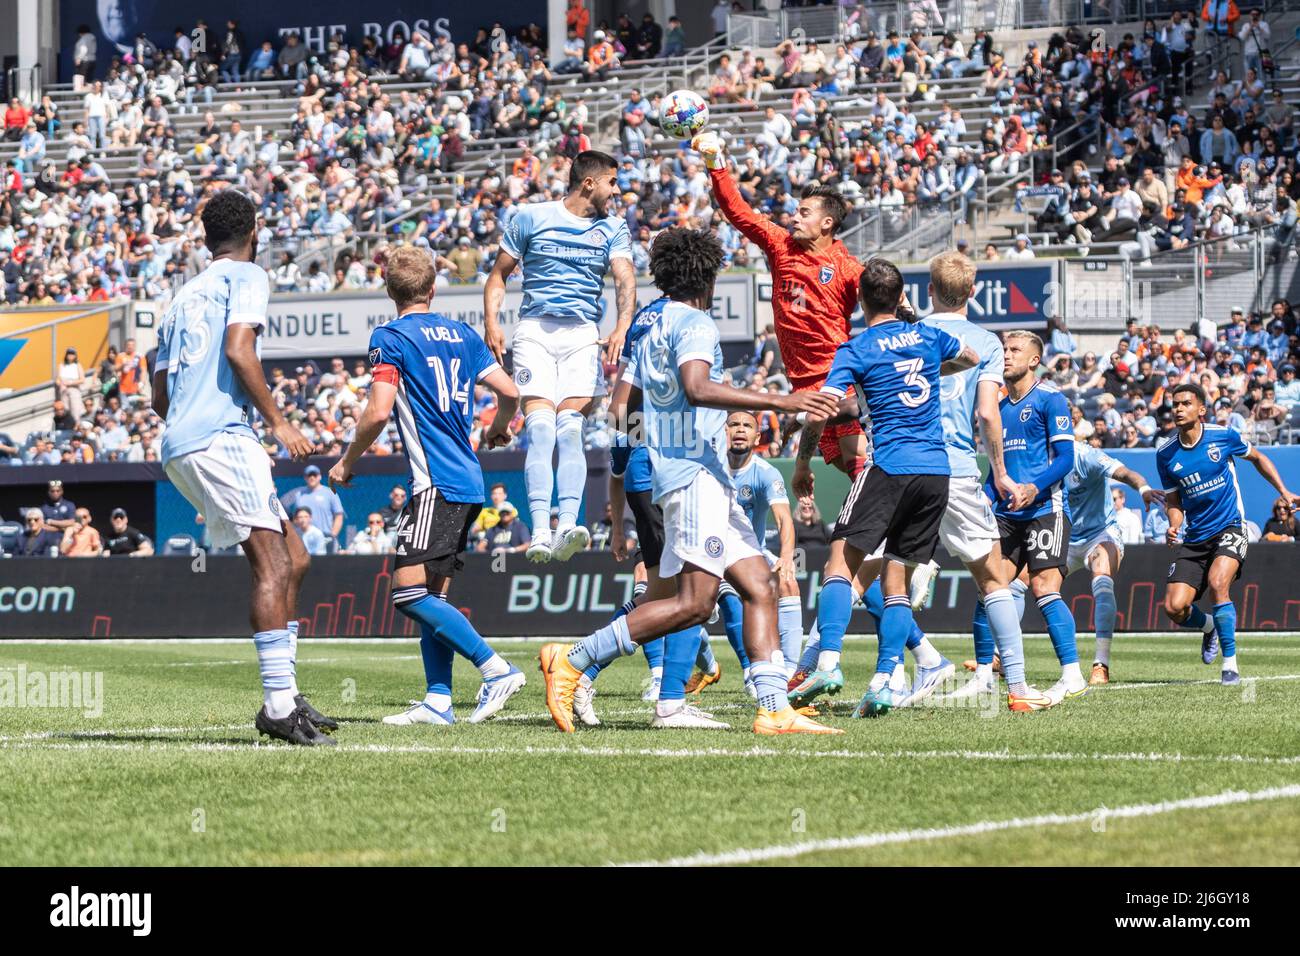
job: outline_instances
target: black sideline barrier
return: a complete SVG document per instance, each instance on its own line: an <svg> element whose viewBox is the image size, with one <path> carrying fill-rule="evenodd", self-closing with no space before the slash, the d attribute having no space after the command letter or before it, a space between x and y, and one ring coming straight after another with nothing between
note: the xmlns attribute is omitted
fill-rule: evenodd
<svg viewBox="0 0 1300 956"><path fill-rule="evenodd" d="M243 557L226 556L209 558L7 559L0 562L0 638L110 638L227 637L247 635L249 572ZM632 565L616 563L608 553L588 553L561 565L534 566L517 553L503 560L487 555L466 555L466 566L453 585L451 598L486 636L539 636L584 634L602 625L632 593ZM400 636L415 633L407 619L395 613L389 601L392 558L335 556L315 559L300 596L301 634L313 637ZM1300 630L1300 600L1294 587L1294 545L1253 544L1244 575L1233 588L1242 630ZM1130 546L1116 584L1120 631L1170 630L1160 606L1173 551L1159 545ZM969 632L975 592L971 577L945 555L931 606L917 616L922 628L931 633ZM1092 600L1087 574L1079 573L1068 579L1064 593L1081 631L1091 631ZM803 578L805 626L816 620L812 606L825 553L808 552ZM850 633L871 633L875 629L864 609L856 609ZM1042 618L1032 606L1025 613L1025 630L1044 631Z"/></svg>

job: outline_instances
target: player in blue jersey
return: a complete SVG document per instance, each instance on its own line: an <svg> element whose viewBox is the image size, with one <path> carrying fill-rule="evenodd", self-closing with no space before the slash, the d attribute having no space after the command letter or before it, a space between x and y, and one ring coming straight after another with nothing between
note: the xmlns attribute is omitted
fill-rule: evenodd
<svg viewBox="0 0 1300 956"><path fill-rule="evenodd" d="M876 670L855 716L885 715L897 702L889 682L915 624L907 586L914 567L932 560L947 503L950 468L944 442L939 396L939 376L971 368L979 362L976 352L942 329L912 322L897 315L903 299L903 276L892 263L876 257L864 264L859 297L868 323L865 331L839 347L822 392L841 400L852 389L871 410L873 463L857 477L837 517L819 599L819 632L824 640L834 627L841 635L848 619L852 580L865 559L884 542L883 603ZM807 421L798 454L810 456L826 420Z"/></svg>
<svg viewBox="0 0 1300 956"><path fill-rule="evenodd" d="M1079 667L1073 614L1060 596L1070 536L1070 513L1065 481L1074 465L1074 435L1068 402L1052 384L1036 377L1043 355L1043 342L1036 333L1021 330L1004 334L1004 376L1007 392L1000 405L1006 468L1019 490L1005 499L990 482L985 485L997 518L1006 580L1013 580L1028 566L1030 586L1047 626L1063 675L1045 694L1053 705L1086 694L1087 686Z"/></svg>
<svg viewBox="0 0 1300 956"><path fill-rule="evenodd" d="M838 733L793 711L786 697L785 665L777 632L777 603L769 566L738 502L722 459L726 409L747 408L812 413L827 419L837 406L829 397L809 392L781 395L736 389L725 384L719 333L707 311L724 254L717 238L706 231L676 228L661 232L651 252L651 271L660 289L671 301L637 344L624 379L631 391L629 407L642 402L641 422L652 463L653 499L663 510L664 543L659 582L645 603L575 645L547 644L538 655L546 683L547 708L558 728L572 733L573 693L586 667L635 652L635 647L664 634L682 633L707 621L724 577L736 588L744 604L745 645L760 706L752 729L759 734ZM677 664L670 639L665 649L664 683L656 712L660 718L685 708L685 702L667 698L670 669ZM683 687L694 647L681 675Z"/></svg>
<svg viewBox="0 0 1300 956"><path fill-rule="evenodd" d="M159 330L152 405L167 424L162 443L162 463L170 481L203 516L214 548L241 545L250 565L252 580L250 612L265 701L254 722L260 734L299 745L332 745L334 741L321 732L337 729L337 722L317 712L299 691L296 683L297 593L311 561L298 535L289 532L287 517L276 493L270 463L251 425L256 410L275 439L297 460L311 454L311 444L279 411L269 391L260 361L260 331L265 322L269 288L266 272L252 262L256 246L256 207L246 196L230 188L208 198L201 214L212 262L201 274L185 284L167 309Z"/></svg>
<svg viewBox="0 0 1300 956"><path fill-rule="evenodd" d="M498 320L508 278L518 266L523 273L523 299L511 347L515 381L522 397L528 446L525 468L533 535L526 553L531 561L565 560L590 544L590 532L576 521L588 474L583 439L584 420L605 390L598 325L602 317L604 279L612 271L616 286L617 320L604 345L604 364L616 364L635 309L636 283L626 222L608 213L610 202L617 195L616 160L603 152L583 151L571 163L568 193L562 201L522 204L503 234L497 259L485 285L485 339L497 360L504 363L505 337ZM553 491L558 494L559 522L553 536L549 521ZM558 447L558 462L553 470L552 457Z"/></svg>
<svg viewBox="0 0 1300 956"><path fill-rule="evenodd" d="M1204 423L1207 396L1198 385L1184 384L1173 387L1171 397L1177 432L1157 448L1157 470L1164 489L1170 525L1166 538L1168 545L1178 547L1169 574L1164 603L1166 614L1179 626L1203 631L1202 662L1212 664L1222 645L1222 684L1234 685L1240 682L1235 643L1236 611L1230 596L1231 585L1241 573L1247 550L1244 509L1234 459L1239 457L1249 461L1291 506L1300 508L1300 498L1289 491L1271 460L1230 428ZM1208 589L1214 604L1213 615L1207 615L1196 603Z"/></svg>
<svg viewBox="0 0 1300 956"><path fill-rule="evenodd" d="M409 494L395 528L396 550L391 598L397 610L418 624L426 681L426 696L404 712L384 718L386 725L453 724L451 685L454 653L460 653L478 667L483 679L469 723L478 723L496 714L526 683L523 673L492 651L461 612L446 600L453 576L460 568L469 530L482 508L484 489L481 469L470 441L475 385L483 384L497 394L497 413L481 442L488 449L510 442L509 424L517 408L519 393L479 336L471 327L431 311L436 271L428 254L414 247L398 247L386 259L386 288L398 311L397 319L372 331L369 347L372 380L369 399L356 426L355 438L328 475L331 486L349 486L354 465L382 433L394 411L411 470Z"/></svg>

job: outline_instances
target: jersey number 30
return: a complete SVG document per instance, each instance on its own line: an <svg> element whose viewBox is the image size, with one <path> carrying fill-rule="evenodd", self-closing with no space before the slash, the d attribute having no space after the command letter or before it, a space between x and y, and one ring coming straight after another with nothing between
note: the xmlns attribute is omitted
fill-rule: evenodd
<svg viewBox="0 0 1300 956"><path fill-rule="evenodd" d="M914 394L909 391L899 391L898 396L899 400L906 406L910 408L916 408L924 404L930 396L931 383L920 375L924 365L924 359L918 358L894 362L895 370L904 374L904 384L909 388L919 388L919 394Z"/></svg>

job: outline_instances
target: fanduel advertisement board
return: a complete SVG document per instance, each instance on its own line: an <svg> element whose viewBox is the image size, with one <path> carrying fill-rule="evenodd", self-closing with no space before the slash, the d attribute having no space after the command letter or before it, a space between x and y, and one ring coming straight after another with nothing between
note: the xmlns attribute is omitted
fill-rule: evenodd
<svg viewBox="0 0 1300 956"><path fill-rule="evenodd" d="M252 4L214 5L208 0L60 0L60 79L70 79L77 26L86 24L98 39L98 64L103 70L115 55L127 53L142 30L161 50L174 47L177 26L188 34L203 17L218 43L224 34L227 17L235 16L247 42L243 62L267 39L279 50L288 35L296 35L312 52L323 53L330 37L341 31L349 43L358 45L365 36L375 36L384 44L406 40L414 30L430 36L445 35L457 42L471 40L479 27L489 28L498 21L508 30L534 22L546 25L546 0L479 0L470 14L430 0L375 0L362 4L341 0L315 0L307 4Z"/></svg>
<svg viewBox="0 0 1300 956"><path fill-rule="evenodd" d="M271 297L263 339L263 359L308 357L327 353L348 357L367 353L370 333L377 326L392 320L396 314L391 300L381 293L349 293L322 295L279 295ZM753 281L749 275L722 276L717 279L711 313L725 342L749 342L753 336ZM433 302L434 310L483 331L483 286L469 285L438 291ZM517 285L508 291L499 318L509 338L516 323L522 296ZM607 285L603 296L604 312L600 327L603 335L612 330L616 317L616 296L612 285ZM644 305L658 296L658 291L649 283L638 285L638 303Z"/></svg>

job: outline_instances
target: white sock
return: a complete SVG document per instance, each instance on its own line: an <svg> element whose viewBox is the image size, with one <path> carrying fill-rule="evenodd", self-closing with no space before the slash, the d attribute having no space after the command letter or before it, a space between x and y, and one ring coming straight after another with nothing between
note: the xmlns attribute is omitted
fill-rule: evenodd
<svg viewBox="0 0 1300 956"><path fill-rule="evenodd" d="M836 651L823 650L819 652L816 669L820 671L827 671L832 670L838 667L840 662L841 653Z"/></svg>
<svg viewBox="0 0 1300 956"><path fill-rule="evenodd" d="M685 699L677 699L675 700L660 700L656 702L656 715L662 717L666 717L683 709L685 705Z"/></svg>
<svg viewBox="0 0 1300 956"><path fill-rule="evenodd" d="M1062 680L1066 682L1069 686L1076 687L1082 685L1084 681L1079 664L1076 662L1071 664L1062 665Z"/></svg>
<svg viewBox="0 0 1300 956"><path fill-rule="evenodd" d="M451 698L449 694L444 694L426 693L423 703L432 709L441 713L450 709L451 705Z"/></svg>
<svg viewBox="0 0 1300 956"><path fill-rule="evenodd" d="M1213 615L1207 613L1205 621L1202 627L1203 634L1208 635L1213 631L1216 625Z"/></svg>
<svg viewBox="0 0 1300 956"><path fill-rule="evenodd" d="M1238 672L1237 658L1235 654L1230 657L1224 657L1222 663L1222 670Z"/></svg>
<svg viewBox="0 0 1300 956"><path fill-rule="evenodd" d="M797 660L795 661L787 661L785 668L787 681L789 681L793 676L797 669Z"/></svg>
<svg viewBox="0 0 1300 956"><path fill-rule="evenodd" d="M296 692L292 689L281 689L273 690L264 688L264 705L269 716L276 719L284 718L294 711L297 706L294 699Z"/></svg>
<svg viewBox="0 0 1300 956"><path fill-rule="evenodd" d="M977 664L975 675L977 679L984 683L989 683L994 680L994 676L991 662Z"/></svg>
<svg viewBox="0 0 1300 956"><path fill-rule="evenodd" d="M579 686L585 689L589 689L593 683L592 678L584 672L579 681Z"/></svg>
<svg viewBox="0 0 1300 956"><path fill-rule="evenodd" d="M901 692L907 690L906 670L904 664L900 662L896 666L890 678L889 682L891 690Z"/></svg>
<svg viewBox="0 0 1300 956"><path fill-rule="evenodd" d="M504 659L494 652L493 654L484 664L479 667L480 672L484 679L490 679L502 676L509 672L510 666Z"/></svg>
<svg viewBox="0 0 1300 956"><path fill-rule="evenodd" d="M291 657L294 667L294 672L291 676L291 691L294 696L298 695L300 691L296 682L296 655L298 643L298 636L300 623L297 619L287 622L286 626L290 633L290 641Z"/></svg>
<svg viewBox="0 0 1300 956"><path fill-rule="evenodd" d="M751 667L745 667L742 672L742 679L743 683L748 683L751 679Z"/></svg>
<svg viewBox="0 0 1300 956"><path fill-rule="evenodd" d="M880 690L886 686L890 679L890 675L885 673L877 673L873 675L868 689L874 692Z"/></svg>
<svg viewBox="0 0 1300 956"><path fill-rule="evenodd" d="M1097 638L1094 657L1096 662L1109 666L1110 660L1110 652L1112 639L1108 638Z"/></svg>
<svg viewBox="0 0 1300 956"><path fill-rule="evenodd" d="M942 660L942 656L927 638L923 638L912 652L918 665L925 668L938 667Z"/></svg>
<svg viewBox="0 0 1300 956"><path fill-rule="evenodd" d="M658 667L651 667L650 672L652 680L661 683L663 671L662 665Z"/></svg>

